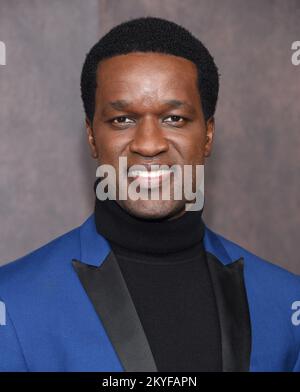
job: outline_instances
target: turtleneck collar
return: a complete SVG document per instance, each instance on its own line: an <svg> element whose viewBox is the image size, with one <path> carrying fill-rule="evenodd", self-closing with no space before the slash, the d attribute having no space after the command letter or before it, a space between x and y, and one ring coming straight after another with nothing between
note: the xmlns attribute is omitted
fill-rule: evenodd
<svg viewBox="0 0 300 392"><path fill-rule="evenodd" d="M203 239L205 227L202 217L203 209L198 211L187 211L180 217L170 220L148 220L135 217L122 208L115 200L106 200L102 201L95 197L95 221L97 231L108 240L111 244L121 248L130 252L140 253L160 256L170 254L179 253L184 253L189 249L196 249L203 248Z"/></svg>

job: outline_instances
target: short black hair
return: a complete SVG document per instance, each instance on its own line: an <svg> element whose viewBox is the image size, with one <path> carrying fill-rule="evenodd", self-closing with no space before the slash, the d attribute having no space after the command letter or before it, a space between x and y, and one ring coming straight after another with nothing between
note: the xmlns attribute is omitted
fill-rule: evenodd
<svg viewBox="0 0 300 392"><path fill-rule="evenodd" d="M206 120L213 116L215 112L218 97L219 85L219 77L218 70L213 58L205 46L185 28L171 21L156 17L147 16L129 20L118 25L113 28L100 39L90 50L87 54L82 70L81 77L81 95L86 116L92 123L95 109L96 78L97 66L101 60L117 55L126 54L132 52L159 52L183 57L190 60L196 64L198 73L198 87L202 103L202 109Z"/></svg>

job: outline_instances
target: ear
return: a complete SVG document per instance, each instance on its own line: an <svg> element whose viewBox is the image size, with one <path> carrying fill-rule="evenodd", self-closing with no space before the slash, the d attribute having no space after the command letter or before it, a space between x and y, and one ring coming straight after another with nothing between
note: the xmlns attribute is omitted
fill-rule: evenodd
<svg viewBox="0 0 300 392"><path fill-rule="evenodd" d="M95 142L94 135L92 127L90 120L86 117L85 123L86 121L86 127L88 142L90 148L91 154L92 157L96 159L97 157L98 159L98 154Z"/></svg>
<svg viewBox="0 0 300 392"><path fill-rule="evenodd" d="M206 139L204 151L204 155L205 157L209 157L211 153L212 149L213 137L214 137L215 125L214 117L213 116L209 118L206 123Z"/></svg>

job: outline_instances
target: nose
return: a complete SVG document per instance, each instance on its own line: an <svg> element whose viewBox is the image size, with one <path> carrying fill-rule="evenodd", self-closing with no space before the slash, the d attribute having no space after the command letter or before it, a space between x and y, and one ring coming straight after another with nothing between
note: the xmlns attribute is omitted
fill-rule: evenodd
<svg viewBox="0 0 300 392"><path fill-rule="evenodd" d="M144 119L139 125L136 129L133 140L130 144L129 148L132 153L136 153L142 156L147 157L153 157L163 152L168 151L169 146L167 141L164 136L163 131L154 120L150 119Z"/></svg>

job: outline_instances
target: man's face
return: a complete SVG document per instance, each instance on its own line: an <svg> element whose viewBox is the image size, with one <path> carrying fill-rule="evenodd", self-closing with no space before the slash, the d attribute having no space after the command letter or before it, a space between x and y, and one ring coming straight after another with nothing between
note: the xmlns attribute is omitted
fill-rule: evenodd
<svg viewBox="0 0 300 392"><path fill-rule="evenodd" d="M166 165L170 166L175 165L204 165L204 159L210 155L214 130L214 120L212 116L206 123L203 114L200 97L197 85L197 69L194 63L184 58L167 54L135 52L124 55L120 55L101 61L97 70L97 86L95 100L95 111L92 125L87 119L88 140L93 157L97 159L99 165L106 164L112 165L116 169L117 191L120 185L119 178L119 157L127 157L128 170L133 165ZM164 201L160 194L159 200L130 200L117 200L120 206L135 216L148 219L154 219L163 218L172 219L184 213L186 200L183 193L183 199L177 200L173 197ZM174 176L170 175L171 187L174 195ZM128 185L137 179L128 177ZM161 188L161 183L156 183Z"/></svg>

